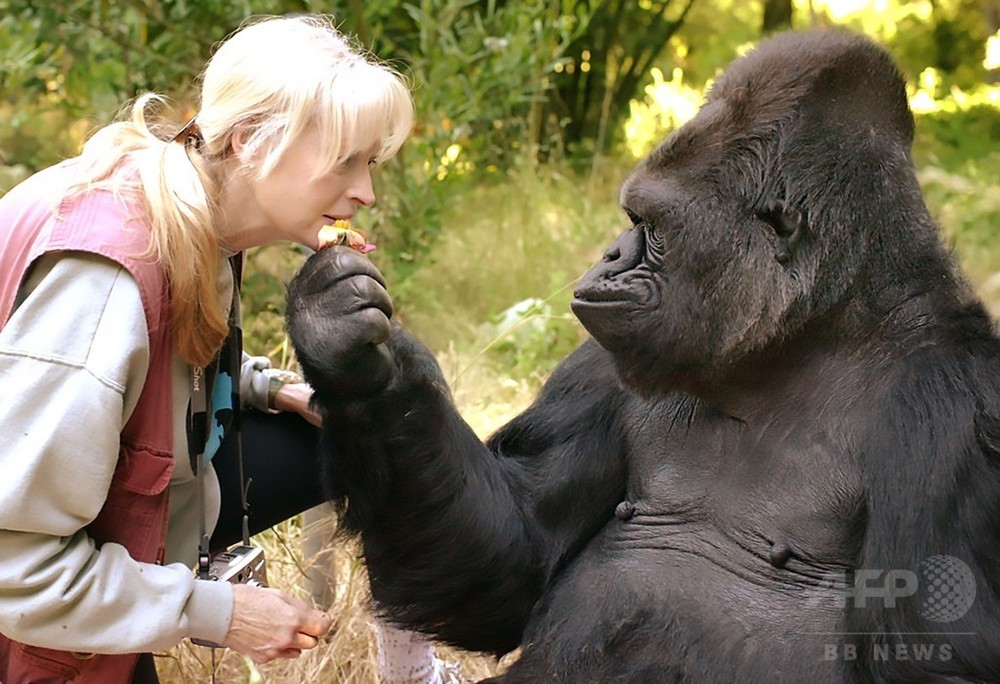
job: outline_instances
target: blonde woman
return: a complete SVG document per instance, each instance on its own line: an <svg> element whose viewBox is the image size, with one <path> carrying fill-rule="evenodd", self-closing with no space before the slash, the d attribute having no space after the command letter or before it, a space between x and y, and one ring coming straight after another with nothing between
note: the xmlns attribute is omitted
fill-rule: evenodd
<svg viewBox="0 0 1000 684"><path fill-rule="evenodd" d="M369 167L394 155L412 128L412 99L395 72L354 49L324 18L274 17L250 22L221 45L204 70L198 114L186 126L151 121L155 95L138 98L128 119L100 130L77 157L40 172L0 199L0 385L6 389L0 418L0 681L21 684L34 681L115 682L156 681L150 653L191 637L221 643L261 663L311 650L331 626L331 616L275 589L197 579L192 572L199 546L198 484L192 464L205 463L205 518L210 532L219 511L219 483L209 460L226 439L225 416L238 406L239 342L236 326L238 255L247 248L283 239L316 249L319 228L375 202ZM298 410L308 418L308 391L292 385L262 407ZM244 372L265 372L252 362ZM197 398L207 400L201 417Z"/></svg>

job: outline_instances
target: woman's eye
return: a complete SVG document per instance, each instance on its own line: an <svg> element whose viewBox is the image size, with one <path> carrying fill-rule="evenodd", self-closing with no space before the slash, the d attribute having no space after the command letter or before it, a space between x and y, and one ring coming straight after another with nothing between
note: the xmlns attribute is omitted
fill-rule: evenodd
<svg viewBox="0 0 1000 684"><path fill-rule="evenodd" d="M377 162L377 158L373 157L368 158L360 153L355 153L340 162L337 166L337 170L342 173L349 172L360 167L360 163L364 160L367 166L370 167Z"/></svg>

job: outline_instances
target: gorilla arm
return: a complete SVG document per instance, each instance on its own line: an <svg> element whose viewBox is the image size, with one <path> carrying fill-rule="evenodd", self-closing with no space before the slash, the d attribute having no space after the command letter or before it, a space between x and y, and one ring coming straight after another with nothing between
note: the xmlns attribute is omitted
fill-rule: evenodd
<svg viewBox="0 0 1000 684"><path fill-rule="evenodd" d="M997 382L998 350L988 331L988 317L970 309L959 319L963 332L954 326L933 345L925 343L882 383L879 397L871 399L880 412L856 442L866 445L858 460L865 469L864 480L869 483L866 528L858 568L868 574L855 576L857 599L848 602L845 627L859 653L873 654L903 634L911 650L917 646L948 656L924 662L895 658L859 658L848 667L860 681L1000 681L1000 617L995 600L1000 586L997 551L1000 535L996 492L1000 491L1000 416L1000 387ZM970 679L931 679L931 672L967 675ZM958 354L947 346L961 335L966 339ZM892 600L880 599L878 592L887 588L899 593ZM910 586L904 579L888 579L903 572L914 572Z"/></svg>
<svg viewBox="0 0 1000 684"><path fill-rule="evenodd" d="M625 398L607 354L594 343L585 344L554 372L534 404L484 444L457 412L440 369L429 350L398 327L374 332L383 322L372 312L392 313L375 267L360 256L329 250L311 258L289 290L289 329L307 380L313 385L324 422L322 450L327 488L348 532L361 534L374 598L384 612L400 624L425 631L463 648L502 654L516 647L536 601L556 573L609 519L625 487L624 442L618 421Z"/></svg>

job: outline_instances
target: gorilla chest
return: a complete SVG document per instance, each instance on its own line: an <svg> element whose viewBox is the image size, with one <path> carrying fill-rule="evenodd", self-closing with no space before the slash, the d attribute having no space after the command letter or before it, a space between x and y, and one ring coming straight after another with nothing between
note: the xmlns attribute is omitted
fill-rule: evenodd
<svg viewBox="0 0 1000 684"><path fill-rule="evenodd" d="M828 647L844 629L843 578L858 554L863 529L856 474L829 431L756 431L717 416L664 416L647 409L634 415L635 430L628 448L629 481L626 496L606 525L562 575L525 639L536 646L524 656L541 658L560 653L603 653L579 666L588 675L578 681L618 681L620 667L654 664L660 681L721 682L725 681L838 682L837 664L828 658Z"/></svg>
<svg viewBox="0 0 1000 684"><path fill-rule="evenodd" d="M622 547L671 554L682 567L708 562L714 571L757 584L779 588L827 581L853 566L861 538L862 493L846 449L837 443L834 429L818 425L789 426L779 422L757 427L712 412L669 405L647 412L629 444L629 478L626 499L617 509L615 523L608 531Z"/></svg>

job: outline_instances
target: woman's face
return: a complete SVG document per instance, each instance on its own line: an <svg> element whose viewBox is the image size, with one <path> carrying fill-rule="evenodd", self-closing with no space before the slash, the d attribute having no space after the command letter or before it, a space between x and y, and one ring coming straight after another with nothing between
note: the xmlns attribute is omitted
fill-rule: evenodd
<svg viewBox="0 0 1000 684"><path fill-rule="evenodd" d="M260 243L287 239L314 249L318 248L318 233L321 228L337 219L351 219L359 206L371 206L375 200L369 165L371 155L367 152L357 152L345 162L324 175L315 176L316 171L324 166L327 160L322 158L318 131L310 128L288 147L277 163L264 178L250 178L250 190L259 216L250 218L251 224L258 224L259 233L255 242Z"/></svg>

